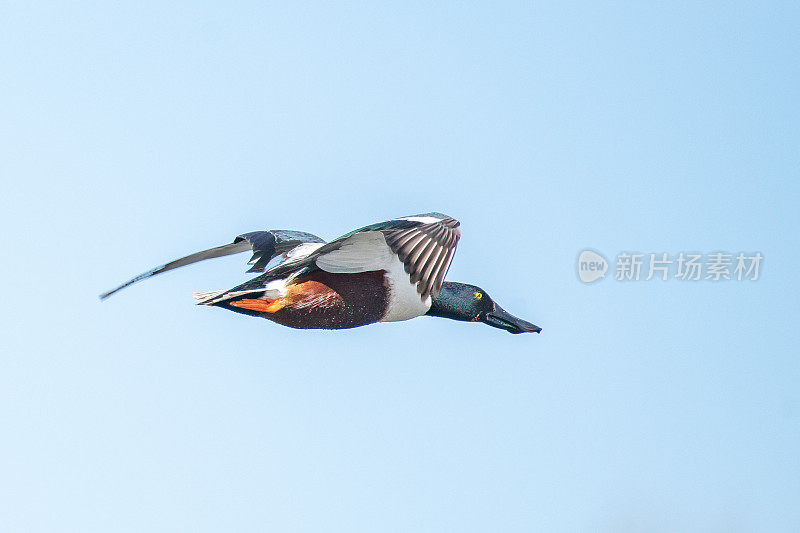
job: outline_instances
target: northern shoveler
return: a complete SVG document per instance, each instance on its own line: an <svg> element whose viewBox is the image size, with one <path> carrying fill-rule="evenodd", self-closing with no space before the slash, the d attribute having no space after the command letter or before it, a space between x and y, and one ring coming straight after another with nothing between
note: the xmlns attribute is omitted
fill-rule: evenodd
<svg viewBox="0 0 800 533"><path fill-rule="evenodd" d="M255 231L237 236L232 243L192 254L152 269L101 295L101 300L136 282L173 269L203 260L246 251L253 251L248 272L264 272L258 276L229 290L201 292L194 295L199 305L212 305L249 315L262 317L292 328L311 329L335 329L350 328L378 322L397 321L428 315L466 321L479 321L512 333L539 332L539 327L509 314L493 301L484 290L474 285L444 281L460 237L460 223L451 217L438 213L426 213L369 225L346 234L328 243L313 234L288 230Z"/></svg>

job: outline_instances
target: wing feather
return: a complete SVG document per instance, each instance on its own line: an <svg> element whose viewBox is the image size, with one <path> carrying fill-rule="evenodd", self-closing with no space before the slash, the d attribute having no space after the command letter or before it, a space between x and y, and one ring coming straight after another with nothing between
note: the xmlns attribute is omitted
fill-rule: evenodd
<svg viewBox="0 0 800 533"><path fill-rule="evenodd" d="M409 228L384 230L387 244L404 264L405 270L410 276L410 281L417 284L417 290L424 300L430 295L437 296L456 249L460 235L460 222L450 217L437 213L431 213L404 218L419 222L414 226Z"/></svg>
<svg viewBox="0 0 800 533"><path fill-rule="evenodd" d="M258 231L242 234L236 237L232 243L197 252L156 267L134 277L115 288L100 295L101 301L122 289L135 283L162 273L184 266L208 259L221 257L250 250L254 253L248 263L252 267L246 272L263 272L268 264L273 259L278 258L284 261L292 257L292 252L305 245L314 244L321 246L324 242L321 238L309 233L290 230L272 230L268 231ZM314 249L308 248L309 253Z"/></svg>

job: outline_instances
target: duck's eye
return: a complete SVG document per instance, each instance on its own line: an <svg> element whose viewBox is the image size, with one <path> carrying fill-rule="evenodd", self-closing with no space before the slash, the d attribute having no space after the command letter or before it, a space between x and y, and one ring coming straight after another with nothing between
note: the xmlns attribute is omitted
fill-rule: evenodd
<svg viewBox="0 0 800 533"><path fill-rule="evenodd" d="M483 296L484 295L480 292L475 292L474 297L478 300L480 300Z"/></svg>

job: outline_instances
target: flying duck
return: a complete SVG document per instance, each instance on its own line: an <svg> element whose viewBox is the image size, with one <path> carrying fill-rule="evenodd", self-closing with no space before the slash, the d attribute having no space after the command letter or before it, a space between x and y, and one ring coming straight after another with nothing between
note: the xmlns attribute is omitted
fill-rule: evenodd
<svg viewBox="0 0 800 533"><path fill-rule="evenodd" d="M197 304L221 307L239 313L266 318L284 326L303 329L345 329L378 322L401 321L424 315L484 323L513 333L540 332L539 327L510 314L493 301L483 289L474 285L444 281L460 237L460 222L442 213L428 213L394 219L360 228L327 243L312 233L289 230L256 231L239 235L231 243L195 253L154 268L101 295L101 300L134 283L173 269L207 259L248 251L252 251L248 272L263 273L231 289L194 293Z"/></svg>

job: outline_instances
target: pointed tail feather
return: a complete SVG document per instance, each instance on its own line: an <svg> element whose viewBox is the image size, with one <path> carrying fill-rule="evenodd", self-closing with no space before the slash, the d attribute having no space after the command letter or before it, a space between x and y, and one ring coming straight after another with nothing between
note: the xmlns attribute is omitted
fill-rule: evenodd
<svg viewBox="0 0 800 533"><path fill-rule="evenodd" d="M224 290L199 292L193 293L193 297L195 298L197 305L213 305L233 300L238 299L244 296L250 296L254 298L274 298L279 297L278 291L270 290L265 290L263 287L258 289L242 290Z"/></svg>
<svg viewBox="0 0 800 533"><path fill-rule="evenodd" d="M226 292L225 290L218 290L214 291L209 291L197 292L193 293L193 296L196 301L196 305L209 305L210 301L220 296Z"/></svg>

